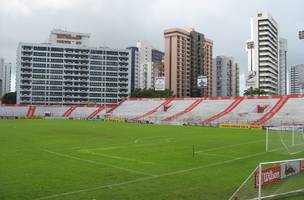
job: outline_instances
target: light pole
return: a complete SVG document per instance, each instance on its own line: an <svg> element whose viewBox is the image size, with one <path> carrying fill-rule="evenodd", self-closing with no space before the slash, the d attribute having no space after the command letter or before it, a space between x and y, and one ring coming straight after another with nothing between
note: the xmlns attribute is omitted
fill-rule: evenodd
<svg viewBox="0 0 304 200"><path fill-rule="evenodd" d="M247 49L250 49L251 57L251 64L250 69L251 67L250 71L253 71L253 52L252 52L254 48L254 43L252 40L251 42L247 42Z"/></svg>

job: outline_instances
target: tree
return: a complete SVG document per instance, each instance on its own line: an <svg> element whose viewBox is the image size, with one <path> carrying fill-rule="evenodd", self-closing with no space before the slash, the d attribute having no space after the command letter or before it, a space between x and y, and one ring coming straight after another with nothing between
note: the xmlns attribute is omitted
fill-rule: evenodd
<svg viewBox="0 0 304 200"><path fill-rule="evenodd" d="M244 95L247 96L257 96L266 95L267 93L267 92L259 88L257 88L253 89L251 86L250 88L244 91Z"/></svg>
<svg viewBox="0 0 304 200"><path fill-rule="evenodd" d="M9 92L11 93L6 93L2 98L2 104L16 104L16 92Z"/></svg>
<svg viewBox="0 0 304 200"><path fill-rule="evenodd" d="M131 98L169 98L174 96L172 91L171 91L167 89L163 91L156 91L153 89L136 89L132 92L131 93Z"/></svg>

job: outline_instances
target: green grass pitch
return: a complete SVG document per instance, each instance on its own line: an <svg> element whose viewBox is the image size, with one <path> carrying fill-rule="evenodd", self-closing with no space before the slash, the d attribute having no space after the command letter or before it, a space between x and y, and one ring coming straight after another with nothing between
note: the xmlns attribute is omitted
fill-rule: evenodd
<svg viewBox="0 0 304 200"><path fill-rule="evenodd" d="M260 162L304 157L304 153L288 156L277 152L265 153L265 132L261 130L229 129L159 125L130 124L93 121L45 120L0 120L0 200L7 200L20 199L24 200L31 199L37 200L50 199L87 200L97 199L106 200L136 200L140 199L151 200L194 200L203 199L218 200L227 199L256 166ZM193 157L193 146L195 153Z"/></svg>

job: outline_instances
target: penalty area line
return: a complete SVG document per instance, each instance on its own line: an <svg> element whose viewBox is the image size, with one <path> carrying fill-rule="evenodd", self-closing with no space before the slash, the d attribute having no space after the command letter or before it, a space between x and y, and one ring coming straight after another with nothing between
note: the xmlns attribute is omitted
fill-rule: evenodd
<svg viewBox="0 0 304 200"><path fill-rule="evenodd" d="M128 181L117 183L105 185L102 185L94 187L78 190L62 193L41 197L34 199L35 200L43 200L55 198L65 196L72 195L80 193L85 192L95 191L100 189L111 188L115 186L119 186L126 185L134 183L142 182L155 179L164 177L169 176L176 175L193 171L206 168L218 166L225 164L231 163L237 161L246 159L262 155L267 154L267 152L261 152L259 153L251 154L244 156L224 161L212 163L207 165L200 166L192 168L181 170L176 171L153 176L151 177L146 177ZM271 151L276 151L279 149Z"/></svg>
<svg viewBox="0 0 304 200"><path fill-rule="evenodd" d="M258 143L266 140L257 140L255 141L254 141L242 143L237 144L233 145L228 145L219 147L211 148L204 150L194 152L198 154L203 153L213 151L224 149L229 148L240 146L241 146L245 145L250 144Z"/></svg>
<svg viewBox="0 0 304 200"><path fill-rule="evenodd" d="M154 164L156 164L152 162L142 161L140 160L127 158L118 156L113 156L106 154L97 153L93 152L88 152L88 154L90 154L104 157L114 159L126 161L135 162L145 164L150 164L148 165Z"/></svg>
<svg viewBox="0 0 304 200"><path fill-rule="evenodd" d="M80 158L75 156L73 156L66 154L61 153L52 151L50 150L44 150L45 152L59 156L67 158L84 162L92 164L102 166L100 165L110 167L134 173L142 175L144 175L152 177L156 176L156 175L139 171L137 170L130 169L110 164L98 162L92 160Z"/></svg>

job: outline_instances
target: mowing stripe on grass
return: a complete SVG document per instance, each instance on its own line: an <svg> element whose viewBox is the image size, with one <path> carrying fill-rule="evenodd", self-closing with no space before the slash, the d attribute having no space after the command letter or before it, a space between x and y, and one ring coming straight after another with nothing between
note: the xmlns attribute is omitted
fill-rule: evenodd
<svg viewBox="0 0 304 200"><path fill-rule="evenodd" d="M250 154L246 156L240 157L224 161L212 163L207 165L181 170L176 171L153 176L154 177L146 177L128 181L117 183L105 185L96 186L96 187L89 188L78 190L62 193L52 195L43 197L40 197L33 200L42 200L55 198L65 196L72 195L80 193L85 192L95 191L100 189L111 188L115 186L119 186L126 185L134 183L142 182L155 179L164 177L169 176L176 175L184 173L205 168L213 167L225 164L231 163L237 161L246 159L266 154L268 152L258 152L260 153ZM270 151L271 152L277 151L281 149L281 148Z"/></svg>
<svg viewBox="0 0 304 200"><path fill-rule="evenodd" d="M66 154L61 153L48 150L44 150L44 151L49 153L52 154L63 157L76 160L93 164L97 165L101 165L118 169L134 173L148 176L152 177L156 176L156 175L148 173L143 172L136 170L126 168L113 165L104 163L97 162L92 160L85 159L74 156L73 156Z"/></svg>

